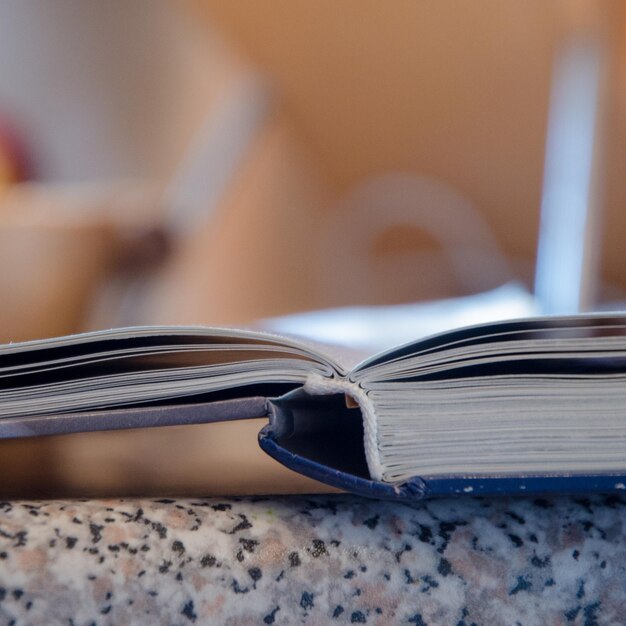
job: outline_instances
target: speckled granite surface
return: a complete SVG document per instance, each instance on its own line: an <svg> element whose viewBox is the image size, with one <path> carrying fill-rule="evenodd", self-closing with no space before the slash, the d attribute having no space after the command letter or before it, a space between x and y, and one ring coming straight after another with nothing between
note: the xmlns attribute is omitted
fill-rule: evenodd
<svg viewBox="0 0 626 626"><path fill-rule="evenodd" d="M0 505L0 624L170 624L374 624L455 625L626 624L626 500L614 497L490 500L469 499L432 501L410 507L347 496L281 497L277 498L7 502Z"/></svg>

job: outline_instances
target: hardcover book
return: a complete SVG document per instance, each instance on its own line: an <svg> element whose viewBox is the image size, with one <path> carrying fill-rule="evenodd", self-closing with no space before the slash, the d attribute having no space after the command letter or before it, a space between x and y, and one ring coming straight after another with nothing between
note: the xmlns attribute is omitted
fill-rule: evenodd
<svg viewBox="0 0 626 626"><path fill-rule="evenodd" d="M539 318L487 324L438 334L359 360L353 352L322 348L297 339L253 331L191 327L149 327L120 329L0 346L0 439L187 424L266 417L268 421L257 437L262 449L287 467L329 485L368 496L405 500L456 494L478 495L600 491L620 492L626 488L626 318L610 314L556 318Z"/></svg>

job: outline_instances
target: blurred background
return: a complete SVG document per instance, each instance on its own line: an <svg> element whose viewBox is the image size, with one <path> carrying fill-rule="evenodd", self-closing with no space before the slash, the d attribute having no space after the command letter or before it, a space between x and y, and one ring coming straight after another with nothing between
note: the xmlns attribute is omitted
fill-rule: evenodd
<svg viewBox="0 0 626 626"><path fill-rule="evenodd" d="M626 4L623 0L415 1L201 0L3 0L0 11L0 342L17 341L121 325L165 324L262 325L332 341L338 336L371 350L447 327L506 317L624 308L626 295ZM38 458L22 476L62 476L68 485L94 449L82 442L61 445L18 443L0 453L6 459ZM129 471L127 449L119 442L108 447L122 476L141 475L148 483L156 470L148 460ZM189 466L164 470L173 485L188 484ZM90 493L97 490L102 472L95 470Z"/></svg>

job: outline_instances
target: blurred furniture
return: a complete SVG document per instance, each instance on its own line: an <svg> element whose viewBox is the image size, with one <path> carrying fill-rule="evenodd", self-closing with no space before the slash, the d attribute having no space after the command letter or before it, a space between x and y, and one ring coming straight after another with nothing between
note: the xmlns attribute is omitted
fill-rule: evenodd
<svg viewBox="0 0 626 626"><path fill-rule="evenodd" d="M0 198L0 297L0 342L20 341L75 333L85 328L104 282L119 271L129 248L134 247L133 238L158 223L161 206L161 193L157 184L128 183L57 185L26 183L12 186Z"/></svg>

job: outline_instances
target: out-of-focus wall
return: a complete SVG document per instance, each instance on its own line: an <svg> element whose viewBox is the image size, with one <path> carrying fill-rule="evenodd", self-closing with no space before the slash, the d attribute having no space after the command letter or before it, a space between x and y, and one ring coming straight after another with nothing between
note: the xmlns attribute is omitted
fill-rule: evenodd
<svg viewBox="0 0 626 626"><path fill-rule="evenodd" d="M392 169L416 171L446 180L469 198L486 218L508 254L521 261L522 275L532 277L539 220L546 129L552 67L556 48L574 18L601 20L610 39L624 36L614 30L624 23L622 0L578 3L537 0L522 3L481 0L477 2L418 2L399 0L392 3L351 0L340 2L296 2L276 0L225 3L218 0L194 0L207 22L222 25L253 59L270 72L307 140L341 189L378 171ZM626 266L621 260L620 232L624 232L623 202L624 150L623 121L613 120L619 132L608 131L607 155L618 160L604 165L613 172L607 195L608 208L604 268L606 276L626 285ZM612 66L607 97L608 109L614 104L620 78Z"/></svg>
<svg viewBox="0 0 626 626"><path fill-rule="evenodd" d="M4 0L0 7L0 114L6 115L25 138L37 179L61 182L169 177L205 114L209 103L235 70L237 61L208 24L198 25L186 11L168 0L70 0L40 1Z"/></svg>

